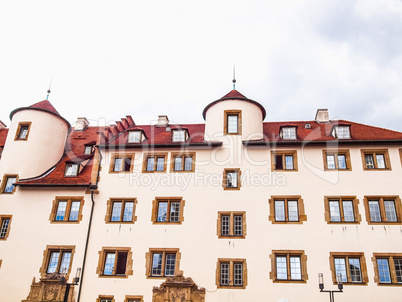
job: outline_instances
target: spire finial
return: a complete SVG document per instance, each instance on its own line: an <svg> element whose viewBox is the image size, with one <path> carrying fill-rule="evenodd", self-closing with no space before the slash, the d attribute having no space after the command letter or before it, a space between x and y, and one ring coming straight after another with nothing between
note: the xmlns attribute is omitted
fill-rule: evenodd
<svg viewBox="0 0 402 302"><path fill-rule="evenodd" d="M47 95L46 99L47 101L51 92L51 88L52 82L53 77L52 76L49 87L47 91Z"/></svg>
<svg viewBox="0 0 402 302"><path fill-rule="evenodd" d="M233 67L233 81L232 79L233 85L233 90L235 90L235 85L236 81L235 76L235 64Z"/></svg>

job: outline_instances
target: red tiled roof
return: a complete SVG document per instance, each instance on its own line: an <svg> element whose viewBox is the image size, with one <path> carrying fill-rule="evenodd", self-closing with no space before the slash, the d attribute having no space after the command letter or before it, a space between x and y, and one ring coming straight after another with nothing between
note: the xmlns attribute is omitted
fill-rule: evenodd
<svg viewBox="0 0 402 302"><path fill-rule="evenodd" d="M46 173L44 175L25 180L21 179L17 182L17 185L26 186L53 186L57 185L64 186L87 186L91 184L91 179L93 160L93 156L84 155L85 145L98 140L98 132L104 131L104 127L89 127L82 131L71 132L68 137L65 149L65 153L60 161ZM72 162L79 163L83 166L77 177L64 177L66 163L71 163Z"/></svg>
<svg viewBox="0 0 402 302"><path fill-rule="evenodd" d="M231 90L230 92L225 95L221 98L207 105L204 109L202 114L205 121L206 116L206 112L207 112L209 108L216 104L216 103L221 102L226 100L235 99L241 100L252 103L256 105L261 109L262 113L262 120L264 120L266 116L266 112L264 107L259 103L253 100L249 99L242 94L236 90Z"/></svg>
<svg viewBox="0 0 402 302"><path fill-rule="evenodd" d="M4 146L5 145L6 137L7 139L8 129L0 129L0 146Z"/></svg>

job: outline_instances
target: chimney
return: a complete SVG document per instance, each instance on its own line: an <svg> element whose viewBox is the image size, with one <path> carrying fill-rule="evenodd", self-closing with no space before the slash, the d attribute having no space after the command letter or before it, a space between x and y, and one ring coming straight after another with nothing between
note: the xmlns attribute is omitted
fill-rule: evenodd
<svg viewBox="0 0 402 302"><path fill-rule="evenodd" d="M78 117L76 122L75 125L74 131L81 131L85 130L88 126L89 125L89 121L84 117Z"/></svg>
<svg viewBox="0 0 402 302"><path fill-rule="evenodd" d="M0 119L0 129L6 129L7 127Z"/></svg>
<svg viewBox="0 0 402 302"><path fill-rule="evenodd" d="M168 117L166 116L168 115L160 115L158 116L157 127L166 127L168 125L169 121Z"/></svg>
<svg viewBox="0 0 402 302"><path fill-rule="evenodd" d="M328 109L317 109L316 115L315 117L315 121L319 123L328 123L329 121L329 116Z"/></svg>

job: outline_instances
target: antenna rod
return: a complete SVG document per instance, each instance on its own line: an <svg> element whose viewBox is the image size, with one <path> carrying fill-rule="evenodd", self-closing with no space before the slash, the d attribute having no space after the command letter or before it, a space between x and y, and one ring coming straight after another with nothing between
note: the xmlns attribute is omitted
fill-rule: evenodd
<svg viewBox="0 0 402 302"><path fill-rule="evenodd" d="M51 87L53 78L52 76L49 87L47 91L47 95L46 100L48 100L49 96L49 95L51 92Z"/></svg>
<svg viewBox="0 0 402 302"><path fill-rule="evenodd" d="M235 85L236 81L235 76L235 64L233 67L233 81L232 79L233 85L233 90L235 90Z"/></svg>

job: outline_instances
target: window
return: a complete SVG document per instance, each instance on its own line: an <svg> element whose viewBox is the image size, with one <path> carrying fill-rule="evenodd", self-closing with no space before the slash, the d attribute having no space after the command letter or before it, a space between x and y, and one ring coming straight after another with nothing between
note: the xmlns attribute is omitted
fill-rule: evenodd
<svg viewBox="0 0 402 302"><path fill-rule="evenodd" d="M128 153L124 154L112 154L110 167L109 169L109 173L130 172L132 172L134 162L135 154L131 153Z"/></svg>
<svg viewBox="0 0 402 302"><path fill-rule="evenodd" d="M176 275L179 271L179 267L181 255L179 252L179 249L173 249L169 248L167 249L150 249L148 253L146 253L146 266L147 270L146 273L147 277L165 277L172 276Z"/></svg>
<svg viewBox="0 0 402 302"><path fill-rule="evenodd" d="M93 145L85 145L84 151L84 155L91 155L93 153L93 149L94 149Z"/></svg>
<svg viewBox="0 0 402 302"><path fill-rule="evenodd" d="M67 177L74 177L78 175L79 169L79 164L73 163L66 163L65 173L64 176Z"/></svg>
<svg viewBox="0 0 402 302"><path fill-rule="evenodd" d="M297 153L296 151L292 151L288 150L290 151L272 151L271 154L271 169L273 170L288 171L297 171Z"/></svg>
<svg viewBox="0 0 402 302"><path fill-rule="evenodd" d="M195 170L195 153L188 153L184 154L180 153L172 153L171 156L171 172L194 172Z"/></svg>
<svg viewBox="0 0 402 302"><path fill-rule="evenodd" d="M180 224L184 221L184 217L183 213L185 202L181 197L171 197L173 198L165 197L157 197L153 202L152 220L154 224Z"/></svg>
<svg viewBox="0 0 402 302"><path fill-rule="evenodd" d="M245 238L246 234L246 212L243 211L239 212L218 212L217 232L218 238L230 238L228 239L237 238Z"/></svg>
<svg viewBox="0 0 402 302"><path fill-rule="evenodd" d="M12 194L14 193L16 188L15 183L16 183L18 179L18 175L4 175L3 180L1 186L1 192L4 193L8 194Z"/></svg>
<svg viewBox="0 0 402 302"><path fill-rule="evenodd" d="M402 253L374 253L373 261L374 265L375 277L374 276L375 282L379 285L402 285Z"/></svg>
<svg viewBox="0 0 402 302"><path fill-rule="evenodd" d="M97 274L101 277L123 277L127 278L129 275L133 275L132 265L133 265L132 255L131 248L125 247L103 247L99 254L99 260L97 270Z"/></svg>
<svg viewBox="0 0 402 302"><path fill-rule="evenodd" d="M145 173L162 172L166 172L166 162L167 154L163 153L161 154L144 154L143 171L141 172Z"/></svg>
<svg viewBox="0 0 402 302"><path fill-rule="evenodd" d="M349 152L349 150L323 150L324 166L324 170L329 171L338 170L342 170L349 171L352 169L351 166L351 162Z"/></svg>
<svg viewBox="0 0 402 302"><path fill-rule="evenodd" d="M241 186L241 180L240 175L241 177L241 172L239 168L234 168L236 169L224 169L223 176L223 186L224 190L239 190Z"/></svg>
<svg viewBox="0 0 402 302"><path fill-rule="evenodd" d="M172 141L175 142L185 142L187 140L188 136L188 134L186 130L173 130L172 133Z"/></svg>
<svg viewBox="0 0 402 302"><path fill-rule="evenodd" d="M44 253L44 257L42 265L40 269L41 277L44 278L49 278L51 275L65 273L67 281L69 279L69 275L71 271L71 264L73 260L73 256L75 252L75 246L47 246L47 247Z"/></svg>
<svg viewBox="0 0 402 302"><path fill-rule="evenodd" d="M135 216L135 207L137 203L137 198L129 199L116 199L112 198L107 201L107 213L105 217L106 223L115 223L113 222L122 223L133 223L137 220L137 216Z"/></svg>
<svg viewBox="0 0 402 302"><path fill-rule="evenodd" d="M128 134L128 143L138 143L142 142L142 131L129 131Z"/></svg>
<svg viewBox="0 0 402 302"><path fill-rule="evenodd" d="M0 215L0 240L5 240L8 238L10 230L10 226L12 217L11 215Z"/></svg>
<svg viewBox="0 0 402 302"><path fill-rule="evenodd" d="M390 159L389 160L388 150L384 149L380 150L361 150L363 165L363 169L366 170L391 170Z"/></svg>
<svg viewBox="0 0 402 302"><path fill-rule="evenodd" d="M306 282L308 278L307 273L307 257L303 251L286 251L274 250L270 256L271 260L271 269L270 278L273 279L273 282Z"/></svg>
<svg viewBox="0 0 402 302"><path fill-rule="evenodd" d="M49 218L51 222L80 222L82 219L82 209L84 202L83 197L56 197L53 203L52 210Z"/></svg>
<svg viewBox="0 0 402 302"><path fill-rule="evenodd" d="M296 127L282 127L280 133L280 137L285 140L296 140L297 136L296 135Z"/></svg>
<svg viewBox="0 0 402 302"><path fill-rule="evenodd" d="M270 207L270 211L269 220L273 223L285 223L289 224L291 223L300 224L307 220L307 216L305 214L303 198L302 200L300 196L272 196L269 201Z"/></svg>
<svg viewBox="0 0 402 302"><path fill-rule="evenodd" d="M402 224L402 218L401 199L397 196L365 196L364 201L366 212L366 218L369 224Z"/></svg>
<svg viewBox="0 0 402 302"><path fill-rule="evenodd" d="M359 200L354 196L327 196L324 198L325 206L325 220L329 223L361 223L361 216L359 213L358 208Z"/></svg>
<svg viewBox="0 0 402 302"><path fill-rule="evenodd" d="M15 140L22 140L26 141L28 138L31 125L31 122L22 122L20 123L19 123L15 137Z"/></svg>
<svg viewBox="0 0 402 302"><path fill-rule="evenodd" d="M114 296L106 295L99 295L98 300L97 298L96 302L115 302Z"/></svg>
<svg viewBox="0 0 402 302"><path fill-rule="evenodd" d="M368 282L368 278L365 258L363 253L340 253L330 253L330 266L332 273L332 279L334 284L337 284L337 280L336 275L341 274L342 276L342 282L345 284L365 284Z"/></svg>
<svg viewBox="0 0 402 302"><path fill-rule="evenodd" d="M247 267L245 259L227 259L219 258L217 264L216 280L216 284L218 288L240 288L244 289L247 285Z"/></svg>
<svg viewBox="0 0 402 302"><path fill-rule="evenodd" d="M124 302L143 302L143 296L130 296L132 295L128 296L126 294Z"/></svg>
<svg viewBox="0 0 402 302"><path fill-rule="evenodd" d="M241 119L242 112L239 110L225 110L224 113L224 134L234 135L238 135L242 134L242 117Z"/></svg>
<svg viewBox="0 0 402 302"><path fill-rule="evenodd" d="M350 126L334 126L333 131L333 136L338 139L349 139L351 138L350 133Z"/></svg>

